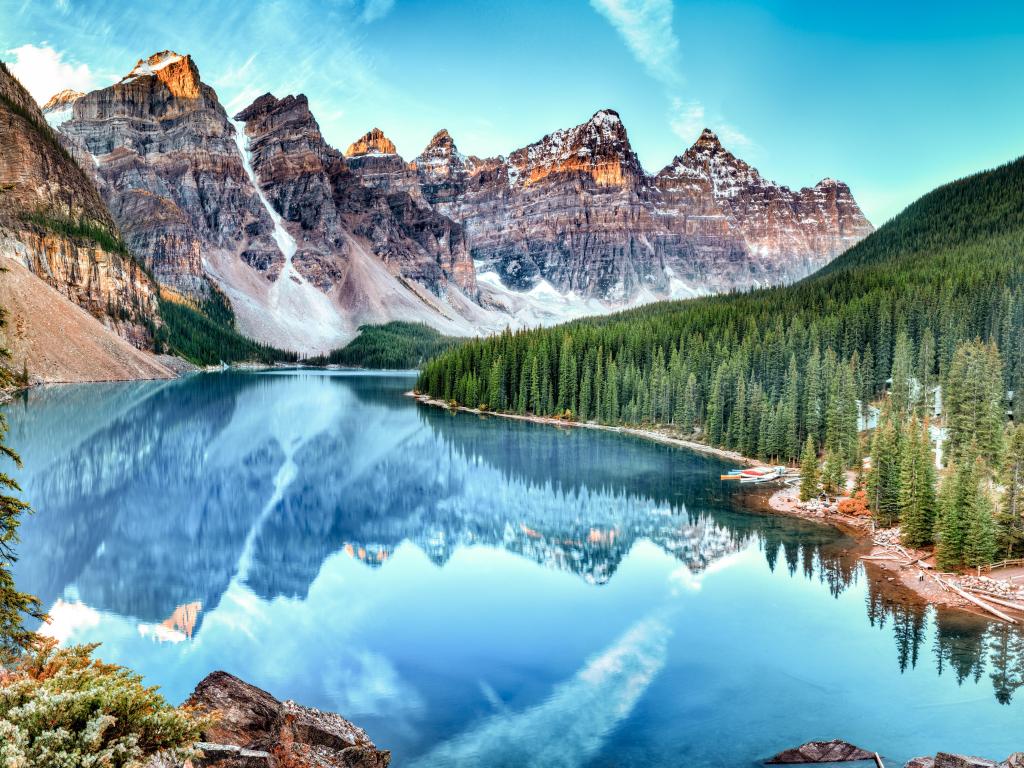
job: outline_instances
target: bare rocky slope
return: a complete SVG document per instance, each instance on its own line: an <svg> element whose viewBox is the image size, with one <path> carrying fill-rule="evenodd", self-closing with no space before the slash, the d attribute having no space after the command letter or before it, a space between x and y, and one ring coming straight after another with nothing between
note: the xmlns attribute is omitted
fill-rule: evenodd
<svg viewBox="0 0 1024 768"><path fill-rule="evenodd" d="M0 266L7 271L0 276L0 304L7 312L6 338L13 351L12 368L19 372L27 370L31 380L52 381L162 377L171 373L143 350L152 349L158 317L157 285L124 247L117 227L95 187L20 83L0 64L0 136L3 140L0 156Z"/></svg>

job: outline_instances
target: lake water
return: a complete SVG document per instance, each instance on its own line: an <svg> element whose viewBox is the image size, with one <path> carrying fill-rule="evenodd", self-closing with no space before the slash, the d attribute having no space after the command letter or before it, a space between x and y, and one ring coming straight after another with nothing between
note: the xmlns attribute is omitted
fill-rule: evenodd
<svg viewBox="0 0 1024 768"><path fill-rule="evenodd" d="M604 431L563 429L431 409L402 396L414 383L410 376L278 372L201 375L177 381L55 387L33 391L8 407L12 443L26 462L18 476L37 513L25 521L16 574L20 588L39 594L54 618L49 631L65 642L100 642L103 659L130 665L177 703L210 671L223 668L282 697L341 713L365 728L379 746L394 750L395 766L741 766L807 740L842 737L899 760L945 748L1002 758L1024 743L1024 637L999 624L886 600L848 551L853 543L827 526L744 511L740 489L718 480L727 465L713 458Z"/></svg>

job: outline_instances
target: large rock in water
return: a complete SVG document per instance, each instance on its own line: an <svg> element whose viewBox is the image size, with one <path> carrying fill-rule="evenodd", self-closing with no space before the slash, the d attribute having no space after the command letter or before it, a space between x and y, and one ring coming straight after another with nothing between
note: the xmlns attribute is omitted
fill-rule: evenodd
<svg viewBox="0 0 1024 768"><path fill-rule="evenodd" d="M980 757L957 754L940 752L935 755L934 768L996 768L997 762Z"/></svg>
<svg viewBox="0 0 1024 768"><path fill-rule="evenodd" d="M809 742L796 748L786 750L765 761L768 764L792 764L825 763L855 761L872 759L874 754L841 740Z"/></svg>
<svg viewBox="0 0 1024 768"><path fill-rule="evenodd" d="M390 751L377 749L364 731L337 714L324 712L289 701L281 702L268 693L226 672L219 671L211 674L201 681L185 705L215 716L215 722L203 735L205 742L198 745L205 755L195 764L195 768L386 768L390 762Z"/></svg>

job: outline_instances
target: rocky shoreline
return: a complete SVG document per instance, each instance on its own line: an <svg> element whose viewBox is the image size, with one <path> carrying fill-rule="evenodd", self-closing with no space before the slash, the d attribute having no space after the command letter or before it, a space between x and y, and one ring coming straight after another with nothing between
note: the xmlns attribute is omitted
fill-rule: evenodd
<svg viewBox="0 0 1024 768"><path fill-rule="evenodd" d="M215 671L201 681L182 707L207 720L200 741L195 744L193 756L183 761L159 754L150 758L143 768L389 768L392 752L377 747L363 730L340 715L307 707L290 700L280 701L267 692L223 671ZM846 763L874 768L885 768L887 762L877 753L838 739L829 741L813 741L781 752L763 761L765 765L828 764ZM1024 753L1018 751L1001 761L954 753L939 752L934 755L912 758L903 768L1024 768Z"/></svg>
<svg viewBox="0 0 1024 768"><path fill-rule="evenodd" d="M749 504L759 510L806 519L835 527L857 539L866 549L860 556L870 576L884 581L886 585L908 593L930 605L969 612L993 620L1024 622L1024 569L1017 584L981 576L966 576L936 572L931 553L908 550L900 546L892 531L876 531L871 518L848 515L838 511L838 504L799 503L795 488L783 487L766 496L754 492L749 495ZM765 466L764 462L730 451L687 440L654 430L586 423L548 417L493 412L449 403L413 391L405 394L424 405L483 416L492 416L553 426L600 430L630 435L711 455L752 466ZM997 612L993 612L962 596L961 591L977 598ZM985 594L990 592L1000 602L992 604ZM1005 602L1020 603L1020 610L1001 603ZM1006 618L1001 619L996 613L1002 613Z"/></svg>
<svg viewBox="0 0 1024 768"><path fill-rule="evenodd" d="M151 759L144 768L387 768L391 759L391 751L378 749L363 730L339 715L307 707L290 700L280 701L267 692L223 671L216 671L204 678L183 706L208 719L209 723L202 733L203 740L195 745L197 755L183 763L160 755Z"/></svg>

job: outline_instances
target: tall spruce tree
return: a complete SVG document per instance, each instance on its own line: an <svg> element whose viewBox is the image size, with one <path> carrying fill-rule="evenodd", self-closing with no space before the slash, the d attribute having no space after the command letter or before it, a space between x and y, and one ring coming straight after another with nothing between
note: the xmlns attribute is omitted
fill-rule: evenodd
<svg viewBox="0 0 1024 768"><path fill-rule="evenodd" d="M799 496L801 501L806 502L817 496L820 487L819 478L818 456L813 435L808 434L805 443L801 459L801 479Z"/></svg>
<svg viewBox="0 0 1024 768"><path fill-rule="evenodd" d="M936 555L939 566L945 570L956 570L967 564L973 564L988 551L989 534L992 528L991 517L991 505L986 502L987 494L982 485L987 471L976 447L972 443L961 454L956 463L947 474L940 493L939 510L936 532Z"/></svg>
<svg viewBox="0 0 1024 768"><path fill-rule="evenodd" d="M919 548L932 544L934 538L936 509L935 472L927 424L921 424L915 419L909 423L903 442L900 477L899 512L902 542L907 546Z"/></svg>
<svg viewBox="0 0 1024 768"><path fill-rule="evenodd" d="M1002 362L998 351L993 344L974 341L959 345L954 352L943 390L943 402L949 433L949 459L958 460L969 444L975 444L979 455L994 467L1000 459L1006 415L1006 404Z"/></svg>
<svg viewBox="0 0 1024 768"><path fill-rule="evenodd" d="M910 411L914 392L913 381L914 364L911 343L906 331L901 330L897 336L893 356L890 395L893 411L899 420Z"/></svg>
<svg viewBox="0 0 1024 768"><path fill-rule="evenodd" d="M876 524L882 527L891 527L899 522L900 472L900 446L899 433L893 422L889 409L885 408L874 431L871 448L871 466L866 479L868 504Z"/></svg>
<svg viewBox="0 0 1024 768"><path fill-rule="evenodd" d="M1024 423L1013 427L1010 432L1006 457L1000 480L1003 487L1003 493L997 519L998 535L998 549L1002 556L1008 559L1013 558L1024 552Z"/></svg>

